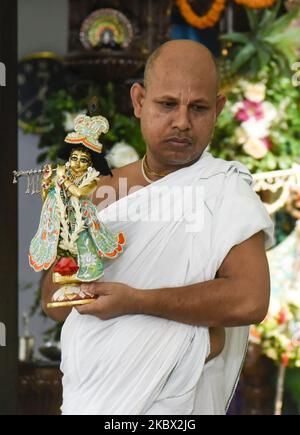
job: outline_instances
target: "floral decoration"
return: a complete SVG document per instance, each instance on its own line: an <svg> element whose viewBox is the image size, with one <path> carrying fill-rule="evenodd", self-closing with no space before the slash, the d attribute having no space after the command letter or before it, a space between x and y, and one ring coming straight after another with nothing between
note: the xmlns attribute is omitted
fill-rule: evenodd
<svg viewBox="0 0 300 435"><path fill-rule="evenodd" d="M255 9L266 8L271 6L279 0L233 0L238 4L239 4Z"/></svg>
<svg viewBox="0 0 300 435"><path fill-rule="evenodd" d="M77 272L79 268L74 258L70 257L61 257L55 266L54 269L54 273L58 273L63 276L73 275Z"/></svg>
<svg viewBox="0 0 300 435"><path fill-rule="evenodd" d="M225 0L213 0L212 4L210 8L206 14L202 16L197 15L193 10L188 0L176 0L179 9L182 15L189 24L200 29L212 27L217 23L225 7Z"/></svg>
<svg viewBox="0 0 300 435"><path fill-rule="evenodd" d="M227 103L218 120L214 136L210 147L212 152L219 157L229 160L238 160L245 164L251 172L258 172L289 168L299 157L300 125L300 119L299 115L300 105L299 90L292 85L291 78L278 74L273 75L269 69L265 69L253 80L242 78L238 79L233 86L227 93Z"/></svg>
<svg viewBox="0 0 300 435"><path fill-rule="evenodd" d="M285 301L272 300L268 314L262 323L251 327L250 336L251 341L261 346L262 353L272 360L278 365L282 365L285 367L300 367L300 292L296 290L292 290L286 293Z"/></svg>
<svg viewBox="0 0 300 435"><path fill-rule="evenodd" d="M126 116L118 109L114 86L111 82L104 89L96 85L92 85L87 90L84 97L79 97L68 89L61 89L50 97L45 103L44 116L49 126L48 130L41 135L38 146L42 151L38 158L38 163L49 161L56 163L65 160L71 146L65 143L65 138L67 134L74 130L74 122L77 116L86 114L86 108L92 96L96 96L99 101L99 105L101 109L101 115L108 119L110 126L108 133L104 136L102 141L104 149L104 152L108 152L116 144L122 140L131 146L140 158L145 152L145 144L140 130L139 121L133 116ZM26 132L31 132L29 128Z"/></svg>
<svg viewBox="0 0 300 435"><path fill-rule="evenodd" d="M139 160L139 156L137 152L134 148L124 141L120 141L113 145L113 146L109 151L106 156L108 162L110 167L117 168L121 167Z"/></svg>

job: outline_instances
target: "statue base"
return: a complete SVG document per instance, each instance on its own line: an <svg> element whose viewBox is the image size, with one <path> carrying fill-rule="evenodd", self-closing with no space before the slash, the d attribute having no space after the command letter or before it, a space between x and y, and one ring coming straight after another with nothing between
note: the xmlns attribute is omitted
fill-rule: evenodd
<svg viewBox="0 0 300 435"><path fill-rule="evenodd" d="M80 285L72 284L66 284L55 292L52 297L52 301L47 304L47 308L55 308L73 306L80 305L84 305L92 302L98 299L91 294L81 289Z"/></svg>

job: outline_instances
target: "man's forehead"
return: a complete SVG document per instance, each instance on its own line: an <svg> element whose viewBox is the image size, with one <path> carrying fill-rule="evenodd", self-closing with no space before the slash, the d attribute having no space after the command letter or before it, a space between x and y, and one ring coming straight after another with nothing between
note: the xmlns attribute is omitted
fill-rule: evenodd
<svg viewBox="0 0 300 435"><path fill-rule="evenodd" d="M208 65L191 64L181 65L177 64L173 65L165 62L162 62L154 65L149 82L159 88L174 87L178 87L193 89L203 89L216 88L216 75L214 69L209 67Z"/></svg>
<svg viewBox="0 0 300 435"><path fill-rule="evenodd" d="M183 74L166 74L160 79L156 78L153 74L149 89L151 94L160 97L168 96L174 98L180 98L187 97L192 100L208 99L209 100L214 92L215 88L211 80L207 80L207 78L199 76L187 76Z"/></svg>

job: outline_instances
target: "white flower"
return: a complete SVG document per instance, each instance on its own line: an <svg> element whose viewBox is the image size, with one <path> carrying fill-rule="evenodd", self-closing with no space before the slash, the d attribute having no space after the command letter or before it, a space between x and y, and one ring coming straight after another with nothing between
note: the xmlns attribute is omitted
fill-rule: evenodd
<svg viewBox="0 0 300 435"><path fill-rule="evenodd" d="M279 334L277 338L278 338L278 340L282 347L286 349L287 348L288 348L291 342L291 339L288 337L283 333L281 334Z"/></svg>
<svg viewBox="0 0 300 435"><path fill-rule="evenodd" d="M239 111L240 110L244 108L244 106L243 102L238 102L234 104L233 104L230 109L231 111L234 115L238 113Z"/></svg>
<svg viewBox="0 0 300 435"><path fill-rule="evenodd" d="M244 128L242 127L238 127L235 132L235 135L237 143L241 145L242 144L243 144L248 140L248 136Z"/></svg>
<svg viewBox="0 0 300 435"><path fill-rule="evenodd" d="M277 355L276 351L272 348L270 348L265 351L265 355L274 360L277 360Z"/></svg>
<svg viewBox="0 0 300 435"><path fill-rule="evenodd" d="M135 149L124 141L123 141L116 143L111 149L106 156L107 159L110 166L115 168L119 168L139 160L139 156Z"/></svg>
<svg viewBox="0 0 300 435"><path fill-rule="evenodd" d="M266 101L262 103L262 106L264 115L264 119L266 122L267 123L271 123L275 120L278 115L278 112L273 104L267 101Z"/></svg>
<svg viewBox="0 0 300 435"><path fill-rule="evenodd" d="M266 88L264 84L262 83L252 84L254 83L250 83L245 86L245 97L249 100L257 103L262 102L265 98L266 92Z"/></svg>
<svg viewBox="0 0 300 435"><path fill-rule="evenodd" d="M265 119L257 120L255 118L251 117L250 119L246 121L241 123L241 127L245 130L245 134L247 135L249 139L261 139L269 136L269 123L264 120Z"/></svg>
<svg viewBox="0 0 300 435"><path fill-rule="evenodd" d="M268 313L272 316L277 316L281 308L281 304L280 303L277 299L273 298L271 298Z"/></svg>
<svg viewBox="0 0 300 435"><path fill-rule="evenodd" d="M300 291L298 290L289 290L289 291L286 296L287 303L296 306L294 307L299 307L300 310Z"/></svg>
<svg viewBox="0 0 300 435"><path fill-rule="evenodd" d="M64 110L63 114L65 118L64 123L64 127L65 131L74 131L74 122L77 116L80 115L85 115L85 112L73 113L65 111Z"/></svg>
<svg viewBox="0 0 300 435"><path fill-rule="evenodd" d="M266 146L262 140L258 138L251 138L247 140L248 141L244 144L243 148L246 153L254 158L259 159L261 159L267 154L268 150Z"/></svg>

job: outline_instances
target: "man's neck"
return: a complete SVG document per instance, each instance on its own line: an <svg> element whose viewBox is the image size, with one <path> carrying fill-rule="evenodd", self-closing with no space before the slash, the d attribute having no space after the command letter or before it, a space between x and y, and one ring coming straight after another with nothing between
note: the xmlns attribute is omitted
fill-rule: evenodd
<svg viewBox="0 0 300 435"><path fill-rule="evenodd" d="M148 149L147 154L147 162L150 169L154 172L160 173L164 173L168 172L169 173L174 172L185 167L188 167L192 165L198 161L201 157L204 151L198 156L195 158L187 162L169 161L164 162L159 160L152 155ZM157 177L158 180L161 177Z"/></svg>

